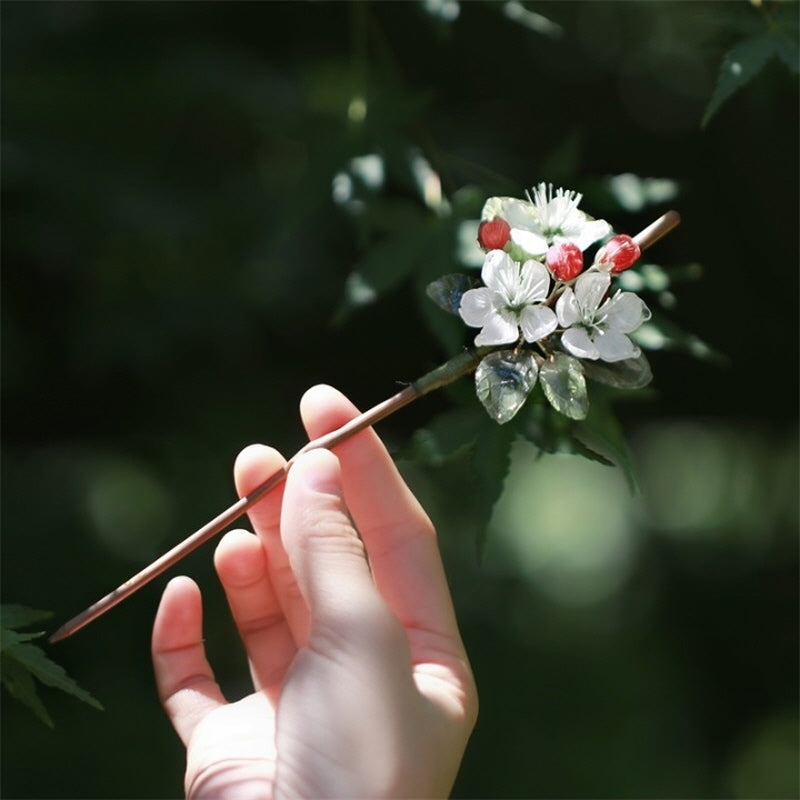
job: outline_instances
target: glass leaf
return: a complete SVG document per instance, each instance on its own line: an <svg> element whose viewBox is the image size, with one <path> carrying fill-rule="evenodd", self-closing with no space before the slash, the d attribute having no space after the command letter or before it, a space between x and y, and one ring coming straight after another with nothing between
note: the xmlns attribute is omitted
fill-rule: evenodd
<svg viewBox="0 0 800 800"><path fill-rule="evenodd" d="M623 389L639 389L649 384L652 379L652 372L648 361L644 354L640 354L638 357L612 363L600 361L587 361L582 364L585 378L613 387Z"/></svg>
<svg viewBox="0 0 800 800"><path fill-rule="evenodd" d="M552 406L559 412L572 419L584 419L588 412L588 396L582 367L580 362L571 356L559 353L553 360L545 361L540 370L540 378L545 395Z"/></svg>
<svg viewBox="0 0 800 800"><path fill-rule="evenodd" d="M536 383L538 368L533 354L525 351L519 353L509 350L490 353L480 362L475 373L477 395L489 414L496 422L503 424L512 419L522 406Z"/></svg>
<svg viewBox="0 0 800 800"><path fill-rule="evenodd" d="M430 283L426 288L426 293L439 307L453 314L458 314L462 295L474 286L473 280L465 275L456 273L446 275Z"/></svg>

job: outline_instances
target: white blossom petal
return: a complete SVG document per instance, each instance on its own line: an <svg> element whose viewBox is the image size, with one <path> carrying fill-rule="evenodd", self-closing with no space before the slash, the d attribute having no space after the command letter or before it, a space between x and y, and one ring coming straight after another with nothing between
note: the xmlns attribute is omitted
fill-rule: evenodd
<svg viewBox="0 0 800 800"><path fill-rule="evenodd" d="M534 260L528 260L522 266L520 270L520 286L524 296L529 303L534 303L543 301L547 296L550 285L550 276L546 268L541 262Z"/></svg>
<svg viewBox="0 0 800 800"><path fill-rule="evenodd" d="M525 340L529 342L535 342L553 332L557 326L558 322L555 313L548 307L541 305L529 305L523 309L520 315L519 324L524 336Z"/></svg>
<svg viewBox="0 0 800 800"><path fill-rule="evenodd" d="M474 341L476 346L495 345L513 343L518 339L519 333L516 321L506 318L499 313L494 313L487 321L485 325Z"/></svg>
<svg viewBox="0 0 800 800"><path fill-rule="evenodd" d="M541 255L546 253L549 246L547 240L541 235L533 231L520 228L512 227L510 234L511 241L520 247L527 253L531 255Z"/></svg>
<svg viewBox="0 0 800 800"><path fill-rule="evenodd" d="M574 289L577 301L582 313L582 317L586 318L594 315L610 285L611 277L608 273L586 272L577 279Z"/></svg>
<svg viewBox="0 0 800 800"><path fill-rule="evenodd" d="M514 198L502 196L495 196L487 199L484 204L481 215L481 220L485 221L500 217L507 220L509 206L521 202L518 198Z"/></svg>
<svg viewBox="0 0 800 800"><path fill-rule="evenodd" d="M497 263L496 268L491 276L492 283L487 285L495 292L494 304L496 308L504 308L510 305L515 306L525 301L521 294L521 283L520 266L504 253L505 258Z"/></svg>
<svg viewBox="0 0 800 800"><path fill-rule="evenodd" d="M513 263L507 254L501 250L491 250L486 254L481 272L481 278L486 286L493 289L497 287L498 283L498 273L508 271L513 267Z"/></svg>
<svg viewBox="0 0 800 800"><path fill-rule="evenodd" d="M629 333L635 330L645 321L650 318L650 311L643 301L635 294L630 292L620 292L603 305L601 311L605 317L605 324L609 329L618 331L622 333Z"/></svg>
<svg viewBox="0 0 800 800"><path fill-rule="evenodd" d="M467 290L462 296L459 308L459 314L467 325L471 327L482 327L487 321L493 313L492 299L493 293L490 289L484 287Z"/></svg>
<svg viewBox="0 0 800 800"><path fill-rule="evenodd" d="M511 228L520 228L526 230L536 229L538 223L535 208L531 203L515 198L503 198L503 215Z"/></svg>
<svg viewBox="0 0 800 800"><path fill-rule="evenodd" d="M559 298L556 304L556 312L559 322L562 327L568 328L580 319L580 312L573 289L568 287Z"/></svg>
<svg viewBox="0 0 800 800"><path fill-rule="evenodd" d="M491 220L498 216L503 217L503 211L504 205L503 201L509 199L495 196L487 199L484 204L481 214L481 220L486 221Z"/></svg>
<svg viewBox="0 0 800 800"><path fill-rule="evenodd" d="M614 330L606 330L594 337L594 343L601 359L608 362L614 362L636 357L641 353L640 349L632 343L630 339L622 333Z"/></svg>
<svg viewBox="0 0 800 800"><path fill-rule="evenodd" d="M555 243L566 242L571 242L577 245L582 251L589 247L593 243L606 236L611 232L611 227L609 223L604 220L587 220L585 215L579 212L584 219L577 224L571 221L572 224L562 229L562 234L554 238Z"/></svg>
<svg viewBox="0 0 800 800"><path fill-rule="evenodd" d="M599 359L599 351L585 329L578 327L573 327L564 332L561 339L562 345L573 355L579 358L583 358L595 360Z"/></svg>

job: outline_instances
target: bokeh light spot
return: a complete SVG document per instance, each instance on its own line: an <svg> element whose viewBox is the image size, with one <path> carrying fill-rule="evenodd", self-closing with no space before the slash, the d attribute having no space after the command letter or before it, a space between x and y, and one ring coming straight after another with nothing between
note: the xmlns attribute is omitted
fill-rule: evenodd
<svg viewBox="0 0 800 800"><path fill-rule="evenodd" d="M575 456L559 454L537 456L539 451L528 443L516 443L513 452L513 463L505 489L495 510L492 535L501 545L509 564L529 577L543 593L561 605L585 605L602 601L622 587L632 568L636 549L636 530L633 522L632 499L620 471Z"/></svg>

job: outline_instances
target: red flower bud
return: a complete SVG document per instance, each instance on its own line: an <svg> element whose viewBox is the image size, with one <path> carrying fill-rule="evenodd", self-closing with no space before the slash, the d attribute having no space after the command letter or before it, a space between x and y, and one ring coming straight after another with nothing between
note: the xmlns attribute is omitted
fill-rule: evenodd
<svg viewBox="0 0 800 800"><path fill-rule="evenodd" d="M639 259L641 252L639 245L629 236L624 233L611 238L599 251L597 260L600 265L610 265L609 272L614 273L619 273L630 267Z"/></svg>
<svg viewBox="0 0 800 800"><path fill-rule="evenodd" d="M478 231L478 241L481 247L487 250L502 250L508 242L510 238L510 226L505 220L499 217L496 217L491 220L486 220L480 223Z"/></svg>
<svg viewBox="0 0 800 800"><path fill-rule="evenodd" d="M552 245L548 250L546 256L546 265L555 278L560 281L570 281L580 274L584 266L583 254L579 247L571 242Z"/></svg>

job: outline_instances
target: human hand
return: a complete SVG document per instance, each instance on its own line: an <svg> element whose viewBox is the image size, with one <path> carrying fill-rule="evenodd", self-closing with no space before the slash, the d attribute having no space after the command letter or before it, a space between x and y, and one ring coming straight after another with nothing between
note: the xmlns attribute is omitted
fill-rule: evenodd
<svg viewBox="0 0 800 800"><path fill-rule="evenodd" d="M248 656L255 692L234 703L226 702L207 662L202 636L201 594L194 581L182 576L167 585L153 627L152 650L159 697L187 752L185 792L191 798L320 797L443 797L449 794L477 715L477 692L459 633L432 525L404 482L377 435L369 428L337 447L337 454L313 449L295 462L285 482L248 512L256 535L241 531L228 532L215 551L215 564ZM337 428L359 413L343 395L322 385L305 393L300 412L310 439ZM255 444L242 452L234 465L237 490L243 496L285 463L276 450Z"/></svg>

